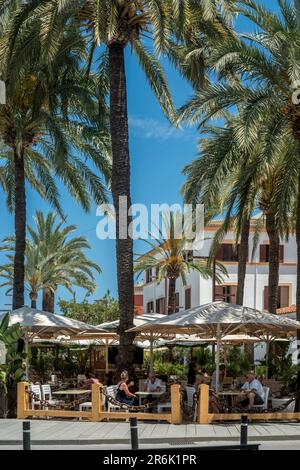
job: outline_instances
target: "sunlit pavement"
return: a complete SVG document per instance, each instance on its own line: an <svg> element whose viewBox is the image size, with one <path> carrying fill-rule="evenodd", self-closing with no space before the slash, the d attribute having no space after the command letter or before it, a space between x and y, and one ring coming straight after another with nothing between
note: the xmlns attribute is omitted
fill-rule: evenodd
<svg viewBox="0 0 300 470"><path fill-rule="evenodd" d="M120 449L122 450L129 449L129 445L119 445L115 446L111 445L84 445L76 446L74 445L70 446L66 445L60 446L47 446L32 446L32 450L44 450L48 451L53 450L76 450L80 451L91 450L115 450ZM261 450L300 450L300 440L296 440L292 441L275 441L265 442L261 443L260 447ZM157 444L145 444L139 447L142 449L158 449L162 447L161 445ZM0 450L22 450L22 446L0 446ZM208 446L213 444L210 442L201 442L201 444L193 447L201 449L201 445L202 446ZM225 441L223 442L218 442L217 445L224 445L233 444ZM174 446L164 444L164 448L174 449ZM177 448L185 448L181 446ZM260 443L258 440L257 443Z"/></svg>

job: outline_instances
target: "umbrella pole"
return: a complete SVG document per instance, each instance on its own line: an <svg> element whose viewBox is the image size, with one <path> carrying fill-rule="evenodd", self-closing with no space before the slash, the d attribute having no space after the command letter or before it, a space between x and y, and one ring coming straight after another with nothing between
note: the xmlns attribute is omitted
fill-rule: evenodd
<svg viewBox="0 0 300 470"><path fill-rule="evenodd" d="M105 345L105 352L106 368L106 373L110 372L109 371L109 361L108 363L109 357L108 358L109 354L108 341L106 338Z"/></svg>
<svg viewBox="0 0 300 470"><path fill-rule="evenodd" d="M25 351L26 355L25 366L25 370L27 379L29 379L29 344L27 334L25 337Z"/></svg>
<svg viewBox="0 0 300 470"><path fill-rule="evenodd" d="M270 341L269 336L266 341L266 379L270 378L269 377L269 372L268 368L269 370L268 364L269 366L269 353L270 345Z"/></svg>
<svg viewBox="0 0 300 470"><path fill-rule="evenodd" d="M153 371L153 333L150 333L150 375Z"/></svg>
<svg viewBox="0 0 300 470"><path fill-rule="evenodd" d="M217 342L216 361L216 391L217 395L219 391L219 378L220 370L220 355L221 337L221 331L220 324L218 324L217 327Z"/></svg>

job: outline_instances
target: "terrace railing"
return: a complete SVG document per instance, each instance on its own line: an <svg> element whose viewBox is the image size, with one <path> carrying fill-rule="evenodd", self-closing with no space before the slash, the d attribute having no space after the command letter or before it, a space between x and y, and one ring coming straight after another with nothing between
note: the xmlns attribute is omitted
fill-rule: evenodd
<svg viewBox="0 0 300 470"><path fill-rule="evenodd" d="M263 410L259 412L252 412L243 411L240 413L233 412L231 413L209 413L209 386L205 384L199 385L199 392L197 412L197 422L200 424L207 424L218 421L240 421L242 416L247 414L249 421L260 420L281 420L285 421L290 420L300 420L300 412L285 412L284 409L281 411L277 411Z"/></svg>
<svg viewBox="0 0 300 470"><path fill-rule="evenodd" d="M91 421L101 421L105 419L110 420L116 419L118 420L122 419L126 420L130 417L135 417L142 420L151 420L166 421L172 424L180 424L182 421L182 396L179 383L171 385L171 411L168 413L150 413L146 411L150 407L145 405L145 412L141 412L144 407L136 407L140 411L136 411L135 407L126 407L125 411L108 412L103 409L103 386L100 384L93 384L91 396L91 411L79 411L74 409L61 409L62 406L53 405L45 400L40 400L40 409L30 409L30 397L29 384L26 382L19 382L17 392L17 419L25 419L31 417L38 417L45 418L49 417L62 418L85 418ZM79 405L79 400L78 403L73 402L72 405ZM66 407L70 408L70 404Z"/></svg>

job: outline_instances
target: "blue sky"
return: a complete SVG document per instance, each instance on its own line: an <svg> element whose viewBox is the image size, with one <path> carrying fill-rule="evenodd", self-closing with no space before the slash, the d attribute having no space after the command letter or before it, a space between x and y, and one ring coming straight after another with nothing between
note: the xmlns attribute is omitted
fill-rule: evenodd
<svg viewBox="0 0 300 470"><path fill-rule="evenodd" d="M132 199L134 203L141 203L148 206L155 203L167 203L171 204L181 202L180 190L184 180L182 173L183 167L196 157L198 133L194 128L186 128L179 130L171 128L166 120L135 59L128 50L126 63L128 91L128 107L130 130L130 145L132 172ZM117 286L115 260L115 242L110 240L98 240L96 236L96 226L99 219L96 215L96 205L89 214L85 214L79 206L74 203L64 188L60 186L64 210L67 215L67 222L78 226L76 234L85 235L91 247L88 254L93 260L101 266L103 273L97 277L97 290L90 299L99 298L109 289L113 296L117 296ZM168 65L166 70L170 86L176 106L181 106L192 93L190 86ZM37 194L28 189L27 194L27 218L29 224L33 223L33 218L36 208L46 213L52 209L36 195ZM1 217L0 238L13 234L13 216L6 211L3 193L0 193L1 201ZM11 297L5 296L6 288L0 288L0 309L6 309L5 304L11 303ZM238 26L238 31L250 31L249 23L239 19ZM71 299L71 295L63 290L59 290L57 298ZM78 301L83 300L84 292L77 288L76 295ZM268 0L268 6L274 5L274 0ZM141 252L141 246L135 249ZM5 259L1 255L0 263ZM30 303L27 297L26 304Z"/></svg>

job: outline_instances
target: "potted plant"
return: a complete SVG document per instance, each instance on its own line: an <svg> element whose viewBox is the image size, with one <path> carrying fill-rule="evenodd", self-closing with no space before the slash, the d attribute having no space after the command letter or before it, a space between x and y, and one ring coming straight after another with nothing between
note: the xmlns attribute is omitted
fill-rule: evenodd
<svg viewBox="0 0 300 470"><path fill-rule="evenodd" d="M3 319L0 325L0 340L5 346L6 352L5 363L0 366L0 389L1 417L16 417L17 391L17 382L25 379L25 372L23 367L23 363L26 357L25 353L19 351L19 343L24 335L24 333L21 329L19 324L9 326L9 314L6 314Z"/></svg>

